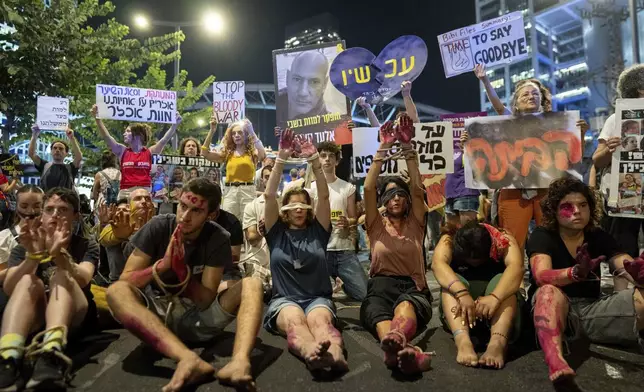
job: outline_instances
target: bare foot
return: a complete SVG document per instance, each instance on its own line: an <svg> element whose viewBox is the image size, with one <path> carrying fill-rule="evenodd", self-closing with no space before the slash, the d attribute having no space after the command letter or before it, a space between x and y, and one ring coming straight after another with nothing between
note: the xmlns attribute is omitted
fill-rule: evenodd
<svg viewBox="0 0 644 392"><path fill-rule="evenodd" d="M491 368L500 369L504 367L506 345L504 341L500 341L490 340L486 350L479 360L479 365Z"/></svg>
<svg viewBox="0 0 644 392"><path fill-rule="evenodd" d="M563 368L554 372L549 375L550 379L553 383L559 381L565 381L570 379L574 379L574 376L576 376L576 374L569 366L565 368Z"/></svg>
<svg viewBox="0 0 644 392"><path fill-rule="evenodd" d="M402 373L407 375L416 374L430 370L431 366L431 354L422 352L420 348L411 346L407 346L398 353L398 366Z"/></svg>
<svg viewBox="0 0 644 392"><path fill-rule="evenodd" d="M331 344L329 340L325 340L316 344L313 349L309 355L305 355L305 359L307 366L310 370L322 369L331 366L332 361L332 357L327 352Z"/></svg>
<svg viewBox="0 0 644 392"><path fill-rule="evenodd" d="M474 367L478 366L479 362L478 357L475 351L472 343L468 335L462 334L456 337L455 341L457 348L457 363L466 366L470 367Z"/></svg>
<svg viewBox="0 0 644 392"><path fill-rule="evenodd" d="M340 345L336 344L332 344L327 352L332 356L332 361L331 368L335 370L342 371L348 371L348 364L344 355L343 349Z"/></svg>
<svg viewBox="0 0 644 392"><path fill-rule="evenodd" d="M245 359L234 359L230 362L219 371L216 376L222 384L228 385L246 391L256 391L256 385L253 379L251 371L251 364L249 360Z"/></svg>
<svg viewBox="0 0 644 392"><path fill-rule="evenodd" d="M162 392L178 392L185 386L191 384L198 384L207 381L213 377L216 370L212 365L204 361L196 355L182 360L178 362L177 367L170 382L162 388Z"/></svg>
<svg viewBox="0 0 644 392"><path fill-rule="evenodd" d="M391 331L381 340L381 347L384 352L384 361L387 367L392 368L397 367L398 363L398 352L402 350L406 344L404 336L402 333Z"/></svg>

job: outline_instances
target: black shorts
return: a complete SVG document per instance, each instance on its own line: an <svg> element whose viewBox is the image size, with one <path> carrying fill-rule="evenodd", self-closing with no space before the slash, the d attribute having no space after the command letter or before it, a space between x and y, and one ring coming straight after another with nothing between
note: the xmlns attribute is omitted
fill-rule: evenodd
<svg viewBox="0 0 644 392"><path fill-rule="evenodd" d="M417 320L417 330L420 331L428 324L431 319L432 313L432 297L430 291L426 288L420 292L416 287L416 285L411 277L391 276L374 276L368 280L367 295L361 306L360 315L363 326L376 337L376 325L380 322L394 319L394 309L402 302L407 301L411 303L414 307Z"/></svg>

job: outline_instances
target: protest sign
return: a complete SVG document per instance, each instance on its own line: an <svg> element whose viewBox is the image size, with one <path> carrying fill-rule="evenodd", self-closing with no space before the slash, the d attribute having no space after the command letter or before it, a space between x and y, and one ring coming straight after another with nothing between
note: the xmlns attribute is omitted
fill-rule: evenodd
<svg viewBox="0 0 644 392"><path fill-rule="evenodd" d="M581 179L581 175L572 166L582 161L581 134L576 124L579 119L579 111L567 112L547 112L536 115L483 117L466 119L465 126L470 138L465 146L464 162L466 187L472 189L491 189L514 188L521 189L548 188L552 180L570 175Z"/></svg>
<svg viewBox="0 0 644 392"><path fill-rule="evenodd" d="M67 130L69 123L69 100L66 98L39 96L37 99L37 124L40 129L45 130Z"/></svg>
<svg viewBox="0 0 644 392"><path fill-rule="evenodd" d="M451 123L447 122L425 123L415 124L415 135L411 142L413 148L419 155L419 170L421 175L453 173L454 169ZM354 177L359 178L365 177L372 163L379 146L378 137L379 128L375 127L353 128L353 169ZM382 166L380 175L397 175L408 169L403 158L399 160L387 160Z"/></svg>
<svg viewBox="0 0 644 392"><path fill-rule="evenodd" d="M213 87L213 115L215 115L219 123L232 123L241 120L245 118L245 81L225 81L223 82L214 82Z"/></svg>
<svg viewBox="0 0 644 392"><path fill-rule="evenodd" d="M428 211L433 211L438 209L444 207L446 203L445 192L445 188L446 174L439 174L437 175L430 175L422 176L423 181L423 185L426 191Z"/></svg>
<svg viewBox="0 0 644 392"><path fill-rule="evenodd" d="M518 11L473 25L454 30L444 34L438 35L438 40L445 74L447 78L472 71L476 64L485 64L487 68L502 64L506 64L528 58L528 43L526 39L522 12Z"/></svg>
<svg viewBox="0 0 644 392"><path fill-rule="evenodd" d="M460 150L460 138L462 133L465 129L465 119L470 118L482 117L487 116L487 112L470 112L466 113L446 114L440 115L441 121L448 121L452 123L453 140L454 150Z"/></svg>
<svg viewBox="0 0 644 392"><path fill-rule="evenodd" d="M316 45L273 51L273 58L276 93L276 103L277 125L283 129L291 128L295 134L302 135L307 140L315 144L325 141L333 141L337 144L351 144L351 133L346 125L351 119L349 104L347 98L334 87L329 81L329 66L338 54L338 46L342 47L344 42L333 42Z"/></svg>
<svg viewBox="0 0 644 392"><path fill-rule="evenodd" d="M402 81L413 81L420 75L426 64L428 55L426 43L419 37L412 35L407 35L398 38L390 43L381 51L377 57L370 51L364 48L357 47L344 50L334 59L330 69L330 78L333 85L342 93L353 100L364 96L369 104L378 104L398 94L401 90Z"/></svg>
<svg viewBox="0 0 644 392"><path fill-rule="evenodd" d="M131 87L104 85L100 84L96 86L96 103L98 107L98 118L103 119L124 120L138 122L167 123L174 124L176 120L177 107L176 104L176 92L172 91L159 90Z"/></svg>
<svg viewBox="0 0 644 392"><path fill-rule="evenodd" d="M642 143L644 126L644 99L618 99L616 103L614 135L620 135L622 140L621 144L613 154L610 174L606 174L609 179L608 202L608 212L610 216L627 217L642 219L644 215L642 199L642 179L644 171L644 144ZM602 182L602 187L606 186Z"/></svg>
<svg viewBox="0 0 644 392"><path fill-rule="evenodd" d="M220 184L220 164L212 162L202 157L177 156L173 155L153 155L153 164L151 172L152 186L152 197L154 202L167 202L176 203L181 189L184 183L194 178L205 177L217 184Z"/></svg>
<svg viewBox="0 0 644 392"><path fill-rule="evenodd" d="M13 154L2 153L4 154L0 154L0 169L4 175L8 176L19 175L24 175L23 167L18 156Z"/></svg>

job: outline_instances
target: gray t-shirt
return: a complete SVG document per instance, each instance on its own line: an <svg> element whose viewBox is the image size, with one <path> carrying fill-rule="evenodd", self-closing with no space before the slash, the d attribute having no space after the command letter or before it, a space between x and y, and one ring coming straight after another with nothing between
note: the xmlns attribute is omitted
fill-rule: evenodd
<svg viewBox="0 0 644 392"><path fill-rule="evenodd" d="M73 163L53 163L46 174L45 172L45 167L49 161L40 158L40 164L35 166L38 171L42 175L47 174L46 177L41 178L41 187L46 193L46 191L55 187L61 187L69 189L73 189L74 182L79 170Z"/></svg>
<svg viewBox="0 0 644 392"><path fill-rule="evenodd" d="M206 221L197 239L192 241L184 240L185 260L186 264L191 267L193 278L200 280L205 266L214 267L225 267L232 263L232 254L230 242L230 234L217 223L210 221ZM139 230L130 240L125 253L128 258L135 247L150 257L153 263L164 257L173 232L176 227L176 216L172 214L162 214L154 217ZM176 275L171 271L167 271L160 275L163 282L170 284L178 284Z"/></svg>

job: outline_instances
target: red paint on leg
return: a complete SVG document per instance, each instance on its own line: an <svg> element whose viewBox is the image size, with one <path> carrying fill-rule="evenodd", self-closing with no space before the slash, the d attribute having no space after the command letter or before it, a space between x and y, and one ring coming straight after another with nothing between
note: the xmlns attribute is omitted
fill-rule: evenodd
<svg viewBox="0 0 644 392"><path fill-rule="evenodd" d="M125 317L121 322L126 329L131 332L141 340L145 343L149 345L158 352L165 353L166 348L165 344L160 336L158 336L137 319L133 317Z"/></svg>
<svg viewBox="0 0 644 392"><path fill-rule="evenodd" d="M411 318L407 318L403 316L395 316L391 323L391 331L395 330L401 332L405 337L407 341L412 340L416 332L417 328L417 323L416 319Z"/></svg>

